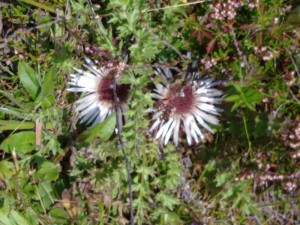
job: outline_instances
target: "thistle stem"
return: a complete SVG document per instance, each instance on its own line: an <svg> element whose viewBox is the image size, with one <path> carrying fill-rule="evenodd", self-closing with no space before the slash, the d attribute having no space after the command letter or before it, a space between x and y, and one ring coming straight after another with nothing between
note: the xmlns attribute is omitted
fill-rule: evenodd
<svg viewBox="0 0 300 225"><path fill-rule="evenodd" d="M128 181L129 194L130 216L130 224L133 225L134 225L133 203L132 181L131 178L130 169L131 167L130 162L127 156L125 151L124 144L122 137L122 129L120 121L120 118L122 118L120 114L122 112L116 108L115 107L116 114L116 118L117 132L121 150L122 150L123 155L125 160L127 173ZM116 78L114 78L113 81L113 87L114 101L118 103L119 99L117 95L117 91Z"/></svg>
<svg viewBox="0 0 300 225"><path fill-rule="evenodd" d="M250 139L248 130L246 118L244 112L243 113L243 119L244 127L248 143L248 150L250 154L250 157L253 158L252 148L252 144Z"/></svg>

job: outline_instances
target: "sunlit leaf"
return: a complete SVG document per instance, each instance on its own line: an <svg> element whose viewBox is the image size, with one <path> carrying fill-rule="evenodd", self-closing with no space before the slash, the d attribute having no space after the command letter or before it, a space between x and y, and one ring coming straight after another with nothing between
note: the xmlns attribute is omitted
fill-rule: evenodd
<svg viewBox="0 0 300 225"><path fill-rule="evenodd" d="M1 94L7 98L13 103L19 107L23 110L27 111L30 110L31 106L30 108L28 105L22 103L15 98L11 93L4 91L0 90L0 94Z"/></svg>
<svg viewBox="0 0 300 225"><path fill-rule="evenodd" d="M3 161L0 161L0 178L3 179L9 179L14 173L13 171L14 165L13 163L5 160L1 160Z"/></svg>
<svg viewBox="0 0 300 225"><path fill-rule="evenodd" d="M12 222L13 221L18 225L31 225L27 219L20 213L14 210L13 209L10 213L10 217L12 218Z"/></svg>
<svg viewBox="0 0 300 225"><path fill-rule="evenodd" d="M56 165L49 161L44 161L41 165L39 169L36 174L39 179L45 181L50 181L58 179L59 173L58 169Z"/></svg>
<svg viewBox="0 0 300 225"><path fill-rule="evenodd" d="M41 106L44 108L48 108L55 103L55 98L53 92L54 83L55 77L54 68L50 68L46 74L45 75L43 82L41 86L41 90L40 94L36 100L37 103L42 102Z"/></svg>
<svg viewBox="0 0 300 225"><path fill-rule="evenodd" d="M240 86L240 84L232 83L232 85L234 88L225 99L225 101L229 102L233 102L232 111L240 107L249 109L252 111L256 111L255 106L256 104L260 103L263 97L263 95L258 91L254 89L253 90L251 86ZM249 84L252 85L254 84Z"/></svg>
<svg viewBox="0 0 300 225"><path fill-rule="evenodd" d="M54 221L54 222L59 224L63 224L67 223L67 222L69 219L70 218L68 214L65 210L59 208L56 208L52 209L49 213L49 214Z"/></svg>
<svg viewBox="0 0 300 225"><path fill-rule="evenodd" d="M84 134L82 135L89 135L86 139L86 140L84 141L89 142L94 139L92 138L99 137L104 141L107 141L113 133L115 129L116 125L116 117L114 112L113 114L108 117L101 123L95 126L91 131L87 132ZM90 134L87 133L91 132L90 133Z"/></svg>
<svg viewBox="0 0 300 225"><path fill-rule="evenodd" d="M32 122L19 121L11 120L0 120L0 131L9 130L13 130L17 129L20 130L25 129L23 130L33 129L34 127L34 123Z"/></svg>
<svg viewBox="0 0 300 225"><path fill-rule="evenodd" d="M60 22L56 23L55 22L54 31L54 35L53 39L54 38L57 40L63 39L61 38L65 36L65 24L63 23L58 23ZM64 15L64 10L56 10L57 14L57 16L62 18L66 15Z"/></svg>
<svg viewBox="0 0 300 225"><path fill-rule="evenodd" d="M39 220L39 219L36 215L34 211L26 210L23 214L27 219L29 221L30 225L40 225Z"/></svg>
<svg viewBox="0 0 300 225"><path fill-rule="evenodd" d="M16 133L11 135L8 137L2 142L0 147L5 151L7 152L11 152L14 148L16 152L24 153L28 153L34 150L35 148L35 133L30 131L24 131L22 132Z"/></svg>
<svg viewBox="0 0 300 225"><path fill-rule="evenodd" d="M19 118L25 118L27 114L26 114L22 112L18 109L10 107L0 107L0 112L2 112L2 113L11 115L15 116Z"/></svg>
<svg viewBox="0 0 300 225"><path fill-rule="evenodd" d="M227 97L223 100L230 102L234 102L240 99L240 96L238 95L232 95Z"/></svg>
<svg viewBox="0 0 300 225"><path fill-rule="evenodd" d="M157 194L156 194L155 198L162 203L163 206L168 208L169 210L173 210L175 206L179 204L180 203L179 199L172 196L162 191Z"/></svg>
<svg viewBox="0 0 300 225"><path fill-rule="evenodd" d="M55 13L56 11L57 6L51 4L47 2L41 4L41 3L35 0L21 0L22 2L27 3L38 8L40 8L50 12Z"/></svg>
<svg viewBox="0 0 300 225"><path fill-rule="evenodd" d="M37 79L37 75L36 71L23 61L20 61L18 65L18 73L20 80L24 87L27 91L33 100L35 100L37 96L39 89L39 84Z"/></svg>
<svg viewBox="0 0 300 225"><path fill-rule="evenodd" d="M8 218L8 216L0 212L0 224L3 225L15 225L15 223Z"/></svg>
<svg viewBox="0 0 300 225"><path fill-rule="evenodd" d="M50 68L46 74L43 81L42 86L41 95L46 97L47 96L53 93L54 81L55 77L54 68Z"/></svg>

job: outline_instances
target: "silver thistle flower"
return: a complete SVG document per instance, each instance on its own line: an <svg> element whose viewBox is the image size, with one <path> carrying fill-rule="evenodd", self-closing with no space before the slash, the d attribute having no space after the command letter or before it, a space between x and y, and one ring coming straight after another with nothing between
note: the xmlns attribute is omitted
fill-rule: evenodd
<svg viewBox="0 0 300 225"><path fill-rule="evenodd" d="M129 97L129 90L130 86L126 84L117 85L117 95L118 99L117 103L114 99L113 86L113 81L114 77L119 76L122 69L123 71L124 65L121 63L114 65L112 64L105 67L98 67L89 59L85 57L86 64L84 64L85 70L74 68L77 74L71 74L71 80L69 83L72 87L66 89L71 92L84 92L84 96L75 102L76 106L75 110L78 112L82 123L92 124L93 126L101 122L108 116L116 109L122 112L127 111L128 107L127 101Z"/></svg>
<svg viewBox="0 0 300 225"><path fill-rule="evenodd" d="M174 144L178 146L180 129L183 124L188 144L191 145L194 141L198 144L199 138L204 141L205 137L203 131L198 127L201 127L210 132L214 133L209 124L218 125L219 121L217 117L222 110L214 105L216 104L220 104L222 100L221 98L223 92L214 88L217 84L217 82L213 82L212 79L204 79L206 80L190 83L181 88L179 84L158 83L154 83L156 87L155 93L150 93L152 97L158 100L157 105L153 118L154 122L150 129L150 132L157 131L155 138L161 140L165 146L172 137Z"/></svg>

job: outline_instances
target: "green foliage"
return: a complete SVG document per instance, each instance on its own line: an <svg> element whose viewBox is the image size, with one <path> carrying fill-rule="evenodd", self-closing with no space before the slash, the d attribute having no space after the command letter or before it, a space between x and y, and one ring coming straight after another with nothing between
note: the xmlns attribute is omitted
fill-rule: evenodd
<svg viewBox="0 0 300 225"><path fill-rule="evenodd" d="M14 150L17 152L24 153L28 153L34 150L35 138L35 133L31 131L23 131L25 132L21 132L13 134L6 138L1 144L1 149L2 149L7 152L11 152Z"/></svg>
<svg viewBox="0 0 300 225"><path fill-rule="evenodd" d="M217 10L217 3L228 4L233 1L188 2L183 0L153 1L112 0L99 3L82 0L50 0L42 3L35 0L3 1L0 16L1 43L0 54L0 156L0 224L10 225L69 224L129 224L129 193L127 171L118 136L120 132L131 167L135 224L221 224L296 224L299 220L299 140L299 53L299 5L294 1L263 0L259 1L236 1L236 5L232 6L233 18L218 16L218 12L228 15L228 8ZM220 126L214 128L216 134L205 133L207 142L192 146L182 144L176 147L171 144L163 146L148 133L153 121L148 109L160 107L148 94L153 91L153 80L165 81L164 77L156 77L152 67L170 68L174 76L174 82L187 83L187 71L193 62L198 62L194 70L205 77L222 81L220 87L224 93L224 100L221 105ZM116 113L112 114L94 128L78 122L78 115L74 113L74 101L81 96L66 91L74 67L84 69L83 56L87 56L102 66L124 62L126 65L117 83L130 85L129 109L125 114L126 120L121 129L116 131ZM180 138L185 139L184 133L180 133Z"/></svg>
<svg viewBox="0 0 300 225"><path fill-rule="evenodd" d="M35 100L38 94L39 86L38 75L34 70L33 68L32 68L27 64L21 61L20 61L18 65L18 74L22 83L24 87L28 92L30 96L33 100Z"/></svg>
<svg viewBox="0 0 300 225"><path fill-rule="evenodd" d="M107 119L90 130L89 130L82 134L82 136L86 136L87 138L84 140L88 143L92 141L95 137L99 137L103 140L101 141L108 141L115 129L116 125L116 116L115 114L111 114Z"/></svg>
<svg viewBox="0 0 300 225"><path fill-rule="evenodd" d="M59 172L57 168L53 163L48 161L44 161L40 166L36 173L36 178L42 181L49 181L56 180L58 178L59 174Z"/></svg>
<svg viewBox="0 0 300 225"><path fill-rule="evenodd" d="M253 111L255 111L255 105L261 102L263 95L258 91L251 88L252 85L248 85L244 87L242 87L238 84L233 84L234 89L235 89L233 93L229 96L224 99L229 102L233 102L232 110L234 110L238 108L239 107L247 108ZM229 91L228 91L229 93L231 92Z"/></svg>

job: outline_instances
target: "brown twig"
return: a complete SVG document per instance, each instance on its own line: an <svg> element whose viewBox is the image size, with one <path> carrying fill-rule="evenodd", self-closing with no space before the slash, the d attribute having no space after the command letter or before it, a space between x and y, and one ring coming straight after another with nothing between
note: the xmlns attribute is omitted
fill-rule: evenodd
<svg viewBox="0 0 300 225"><path fill-rule="evenodd" d="M41 122L38 118L35 122L35 126L36 140L36 146L41 146L42 140L42 133L43 125L42 120Z"/></svg>

